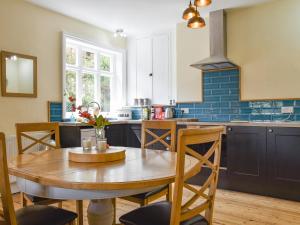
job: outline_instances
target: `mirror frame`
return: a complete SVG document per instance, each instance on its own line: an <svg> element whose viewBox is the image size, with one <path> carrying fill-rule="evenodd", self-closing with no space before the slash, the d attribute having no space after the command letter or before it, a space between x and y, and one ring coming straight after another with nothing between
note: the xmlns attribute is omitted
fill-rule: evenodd
<svg viewBox="0 0 300 225"><path fill-rule="evenodd" d="M37 57L33 56L16 53L5 51L1 51L1 90L2 96L7 97L27 97L36 98L37 96ZM6 77L6 58L9 57L14 56L14 55L20 58L30 59L33 60L33 92L32 94L24 93L15 93L7 92L6 89L7 84L6 82L7 78Z"/></svg>

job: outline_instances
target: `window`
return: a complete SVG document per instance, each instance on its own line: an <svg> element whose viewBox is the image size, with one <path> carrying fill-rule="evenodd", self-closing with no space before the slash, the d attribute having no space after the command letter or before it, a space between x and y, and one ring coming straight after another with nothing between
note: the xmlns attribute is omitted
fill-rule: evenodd
<svg viewBox="0 0 300 225"><path fill-rule="evenodd" d="M63 70L64 74L63 79L63 104L64 118L70 118L72 111L71 103L68 100L70 96L76 98L76 105L88 106L89 103L95 101L101 104L101 111L109 113L119 107L123 107L125 86L124 71L124 52L109 49L101 48L78 39L64 35L64 47L63 56L64 60L63 65Z"/></svg>

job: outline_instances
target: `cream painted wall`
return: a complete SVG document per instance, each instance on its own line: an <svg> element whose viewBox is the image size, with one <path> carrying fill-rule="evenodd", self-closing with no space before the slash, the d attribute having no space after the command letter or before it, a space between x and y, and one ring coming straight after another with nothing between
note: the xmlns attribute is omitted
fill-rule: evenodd
<svg viewBox="0 0 300 225"><path fill-rule="evenodd" d="M190 65L195 62L205 58L209 56L209 41L208 22L206 17L207 26L202 29L193 30L186 27L186 22L181 23L177 24L176 35L176 43L177 55L176 59L177 69L177 102L202 102L202 72L199 70L191 67Z"/></svg>
<svg viewBox="0 0 300 225"><path fill-rule="evenodd" d="M241 66L241 94L242 100L300 98L299 84L300 82L300 28L300 0L277 0L271 2L244 9L236 9L229 12L227 16L228 26L228 57Z"/></svg>
<svg viewBox="0 0 300 225"><path fill-rule="evenodd" d="M115 48L126 48L126 40L114 39L111 33L87 24L35 6L20 0L0 0L0 25L1 29L0 42L0 49L8 51L37 56L38 60L38 98L22 98L0 97L0 130L8 134L15 134L14 124L18 122L36 122L47 121L47 101L62 101L62 74L61 41L62 31L93 42L97 44Z"/></svg>

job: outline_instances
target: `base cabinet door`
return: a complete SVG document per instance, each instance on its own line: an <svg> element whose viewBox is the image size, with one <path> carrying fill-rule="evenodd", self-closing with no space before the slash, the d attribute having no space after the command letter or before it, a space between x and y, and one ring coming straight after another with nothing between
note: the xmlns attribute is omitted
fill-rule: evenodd
<svg viewBox="0 0 300 225"><path fill-rule="evenodd" d="M227 161L228 173L229 189L238 191L242 191L257 194L266 194L266 127L252 127L248 126L240 127L236 126L234 127L227 127Z"/></svg>
<svg viewBox="0 0 300 225"><path fill-rule="evenodd" d="M268 128L267 133L268 133L267 138L268 172L268 184L270 192L272 196L300 201L300 128Z"/></svg>
<svg viewBox="0 0 300 225"><path fill-rule="evenodd" d="M128 124L126 130L126 147L130 147L139 148L141 147L141 125L139 124Z"/></svg>
<svg viewBox="0 0 300 225"><path fill-rule="evenodd" d="M124 131L125 125L119 124L115 124L107 126L106 125L105 129L107 141L108 144L112 146L124 146L125 144L125 140Z"/></svg>

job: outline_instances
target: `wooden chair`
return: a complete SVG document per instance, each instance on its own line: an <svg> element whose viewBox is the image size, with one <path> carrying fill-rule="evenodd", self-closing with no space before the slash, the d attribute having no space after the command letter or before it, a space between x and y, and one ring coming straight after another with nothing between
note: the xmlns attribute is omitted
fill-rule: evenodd
<svg viewBox="0 0 300 225"><path fill-rule="evenodd" d="M40 145L46 147L46 149L56 149L60 148L60 144L59 123L21 123L16 125L16 132L18 149L18 153L23 154L28 151L33 147L39 144ZM53 199L43 198L26 194L27 193L21 193L21 198L22 206L27 206L28 202L29 202L35 205L48 205L58 203L59 208L62 208L62 201ZM83 202L78 200L76 203L76 210L78 214L78 225L83 225L83 217L82 208ZM23 145L23 138L30 140L32 142L26 146ZM40 137L33 136L33 134L37 134L38 132ZM48 141L54 139L53 144Z"/></svg>
<svg viewBox="0 0 300 225"><path fill-rule="evenodd" d="M165 148L167 150L171 151L175 151L176 141L176 121L169 120L169 121L153 121L142 121L141 145L141 149L145 149L157 143L161 143ZM138 204L141 206L144 206L153 201L154 201L163 196L165 196L168 201L172 201L172 184L171 184L158 188L154 189L148 192L131 196L123 197L121 198ZM161 135L155 134L155 130L162 130L165 132ZM167 142L166 139L169 139L170 143ZM116 213L116 206L115 208L115 215ZM114 204L115 206L115 199Z"/></svg>
<svg viewBox="0 0 300 225"><path fill-rule="evenodd" d="M223 127L210 127L212 128L194 129L183 129L179 130L177 148L177 163L175 184L175 188L172 203L168 202L161 202L142 207L122 216L120 219L121 223L125 225L143 225L148 224L171 225L212 225L213 213L216 190L220 164L221 146L221 142ZM212 171L201 187L192 186L187 183L188 179L200 172L203 165ZM190 154L200 161L196 165L190 172L184 172L185 156L186 154ZM209 150L203 155L191 149L191 145L200 144L206 144L210 143L212 144ZM185 201L183 201L183 193L184 187L193 194ZM204 215L199 214L204 213Z"/></svg>
<svg viewBox="0 0 300 225"><path fill-rule="evenodd" d="M3 209L3 214L4 220L0 218L0 224L11 225L58 225L65 224L74 225L74 222L77 216L75 213L62 209L51 206L31 206L25 207L20 209L15 212L13 202L10 186L9 180L7 163L6 154L5 135L2 133L0 133L0 191Z"/></svg>

